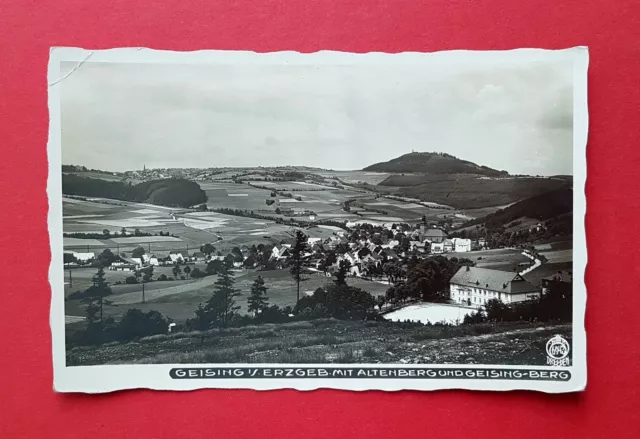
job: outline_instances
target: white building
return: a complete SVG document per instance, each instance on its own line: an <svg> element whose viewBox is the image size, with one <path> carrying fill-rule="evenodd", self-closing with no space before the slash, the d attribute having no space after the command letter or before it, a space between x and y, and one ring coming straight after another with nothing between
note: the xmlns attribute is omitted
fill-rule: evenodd
<svg viewBox="0 0 640 439"><path fill-rule="evenodd" d="M517 273L474 267L461 267L455 275L450 279L450 298L456 303L473 306L484 306L490 299L497 299L507 304L535 299L540 296L540 290Z"/></svg>
<svg viewBox="0 0 640 439"><path fill-rule="evenodd" d="M431 248L431 253L435 254L439 254L444 253L444 244L443 242L435 243L437 242L432 242L431 245L430 250Z"/></svg>
<svg viewBox="0 0 640 439"><path fill-rule="evenodd" d="M470 252L471 250L472 244L470 239L454 238L452 240L454 247L454 251L457 252Z"/></svg>
<svg viewBox="0 0 640 439"><path fill-rule="evenodd" d="M92 252L71 252L76 259L80 262L87 262L95 258L95 254Z"/></svg>

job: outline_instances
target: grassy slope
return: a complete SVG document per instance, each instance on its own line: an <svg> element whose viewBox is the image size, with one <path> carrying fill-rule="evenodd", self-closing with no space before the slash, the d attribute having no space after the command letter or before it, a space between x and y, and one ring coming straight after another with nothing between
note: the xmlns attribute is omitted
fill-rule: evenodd
<svg viewBox="0 0 640 439"><path fill-rule="evenodd" d="M536 220L547 220L565 214L571 214L573 206L573 190L569 187L564 187L547 192L522 200L496 212L475 220L471 222L477 224L484 223L490 228L506 225L517 219L526 218L530 218Z"/></svg>
<svg viewBox="0 0 640 439"><path fill-rule="evenodd" d="M571 329L569 325L542 326L527 323L489 324L466 326L431 326L386 322L357 322L323 319L277 325L273 324L154 336L125 344L116 343L95 347L77 347L67 351L67 365L154 363L158 364L181 363L383 363L544 365L546 360L545 345L548 339L555 334L561 334L571 340Z"/></svg>
<svg viewBox="0 0 640 439"><path fill-rule="evenodd" d="M397 188L396 192L401 195L448 205L458 208L471 209L492 206L500 206L568 186L568 182L558 179L536 178L491 179L472 177L468 175L453 179L452 176L423 176L426 180L422 182L422 176L391 176L381 184Z"/></svg>
<svg viewBox="0 0 640 439"><path fill-rule="evenodd" d="M192 318L199 304L206 302L213 293L216 276L210 276L200 280L172 281L156 281L146 284L146 303L142 305L142 284L128 285L112 285L113 294L107 298L114 303L103 308L104 315L114 317L117 321L129 308L137 308L145 311L156 310L180 323L184 323L188 318ZM295 306L297 289L288 270L257 271L252 269L234 273L237 287L242 293L236 300L242 314L246 313L247 303L252 283L259 274L264 278L270 304L281 306ZM348 278L349 285L363 289L375 296L384 294L388 287L386 284L359 278ZM301 283L301 296L333 281L332 279L318 273L314 273L304 277L309 279ZM87 288L90 284L90 276L96 271L87 269L83 273L83 278L75 274L74 288L65 287L67 296L71 292ZM84 316L86 305L79 299L65 301L65 313L71 316ZM106 271L107 279L111 282L131 275L131 273ZM163 273L173 277L170 266L157 269L156 274ZM202 271L205 265L197 265Z"/></svg>

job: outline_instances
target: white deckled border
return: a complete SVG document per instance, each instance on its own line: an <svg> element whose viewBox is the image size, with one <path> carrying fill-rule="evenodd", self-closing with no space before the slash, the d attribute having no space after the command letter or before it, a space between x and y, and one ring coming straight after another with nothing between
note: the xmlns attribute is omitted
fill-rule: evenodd
<svg viewBox="0 0 640 439"><path fill-rule="evenodd" d="M452 51L429 53L404 52L396 54L380 53L358 54L328 51L305 54L290 51L259 54L247 51L206 51L182 52L160 51L142 48L127 48L93 51L77 48L55 48L51 50L48 71L50 122L48 148L49 172L47 191L49 202L48 224L52 257L49 273L49 279L52 291L50 323L52 334L54 377L54 390L61 392L103 393L124 389L145 388L163 390L192 390L202 388L241 388L263 390L288 388L302 390L329 388L361 391L370 389L392 391L405 389L422 390L452 389L487 390L534 390L552 393L579 391L586 387L586 335L584 324L586 301L586 288L584 277L587 260L585 226L586 204L585 190L586 176L586 148L588 132L587 75L589 56L586 46L561 50L521 49L506 51ZM536 381L428 379L297 379L223 379L177 380L169 378L169 370L174 367L270 367L274 368L325 367L337 367L341 365L230 364L208 365L204 364L184 365L122 365L65 367L65 336L63 250L61 184L61 141L60 84L90 58L90 62L210 64L376 64L392 62L396 64L437 63L468 65L477 62L512 63L572 59L574 67L573 117L574 219L573 265L574 290L573 323L571 380L566 382ZM487 365L446 365L459 368L543 369L554 370L550 367ZM383 367L388 368L421 367L433 369L444 366L430 365L373 364L344 365L346 367ZM79 65L64 76L60 75L60 61L76 61Z"/></svg>

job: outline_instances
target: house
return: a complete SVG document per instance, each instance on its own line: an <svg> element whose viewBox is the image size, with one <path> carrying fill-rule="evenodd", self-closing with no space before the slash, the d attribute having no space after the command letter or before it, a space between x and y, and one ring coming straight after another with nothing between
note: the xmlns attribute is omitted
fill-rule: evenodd
<svg viewBox="0 0 640 439"><path fill-rule="evenodd" d="M400 245L400 244L399 240L391 239L385 244L381 247L388 248L395 248L395 247Z"/></svg>
<svg viewBox="0 0 640 439"><path fill-rule="evenodd" d="M122 262L114 262L109 266L109 270L116 271L135 271L137 268L135 264L133 264Z"/></svg>
<svg viewBox="0 0 640 439"><path fill-rule="evenodd" d="M117 271L131 271L138 270L142 267L142 263L140 258L134 258L120 257L121 260L113 262L110 266L109 269Z"/></svg>
<svg viewBox="0 0 640 439"><path fill-rule="evenodd" d="M194 261L202 262L206 260L206 255L202 252L197 251L192 254L192 256L191 260Z"/></svg>
<svg viewBox="0 0 640 439"><path fill-rule="evenodd" d="M542 290L543 294L548 293L550 289L558 290L563 293L570 293L572 290L572 272L559 271L550 276L544 277L541 281Z"/></svg>
<svg viewBox="0 0 640 439"><path fill-rule="evenodd" d="M432 254L440 254L445 252L444 247L444 243L441 242L437 243L436 242L432 242L430 246L430 250Z"/></svg>
<svg viewBox="0 0 640 439"><path fill-rule="evenodd" d="M366 247L365 247L361 249L360 249L356 254L358 258L359 259L361 260L372 253L370 249Z"/></svg>
<svg viewBox="0 0 640 439"><path fill-rule="evenodd" d="M184 258L182 254L183 253L171 251L168 256L171 263L182 262L184 262Z"/></svg>
<svg viewBox="0 0 640 439"><path fill-rule="evenodd" d="M455 252L467 252L471 251L471 245L472 247L471 241L470 239L454 238L450 240L453 242Z"/></svg>
<svg viewBox="0 0 640 439"><path fill-rule="evenodd" d="M321 238L313 237L309 237L307 241L309 245L314 245L320 243L322 239Z"/></svg>
<svg viewBox="0 0 640 439"><path fill-rule="evenodd" d="M379 254L379 256L388 260L395 260L399 259L399 258L398 254L394 251L390 249L382 249L382 250Z"/></svg>
<svg viewBox="0 0 640 439"><path fill-rule="evenodd" d="M534 299L540 297L540 289L527 281L523 277L516 273L477 267L461 267L450 280L450 297L453 302L473 306L482 306L492 299L497 299L507 304Z"/></svg>
<svg viewBox="0 0 640 439"><path fill-rule="evenodd" d="M340 261L344 260L348 261L353 267L358 261L358 259L352 254L348 252L343 255L339 256L338 255L337 261L338 265Z"/></svg>
<svg viewBox="0 0 640 439"><path fill-rule="evenodd" d="M155 266L159 266L160 264L158 258L152 255L149 259L149 265Z"/></svg>
<svg viewBox="0 0 640 439"><path fill-rule="evenodd" d="M445 239L442 243L443 245L443 249L445 253L450 252L452 252L454 248L454 246L453 242L449 239Z"/></svg>
<svg viewBox="0 0 640 439"><path fill-rule="evenodd" d="M438 228L426 228L423 223L421 226L421 241L427 240L431 243L441 243L446 239L448 235L442 230Z"/></svg>
<svg viewBox="0 0 640 439"><path fill-rule="evenodd" d="M258 264L258 263L256 259L253 255L250 255L244 260L243 265L244 267L249 268L255 268Z"/></svg>
<svg viewBox="0 0 640 439"><path fill-rule="evenodd" d="M169 252L156 252L155 254L151 256L150 261L150 263L153 265L151 262L154 258L157 261L159 266L163 266L168 265L172 262L169 256Z"/></svg>
<svg viewBox="0 0 640 439"><path fill-rule="evenodd" d="M85 263L95 258L95 253L91 252L71 252L76 259L80 262Z"/></svg>
<svg viewBox="0 0 640 439"><path fill-rule="evenodd" d="M279 248L276 246L273 247L270 259L280 260L285 258L290 257L290 251L286 244L284 245L283 245Z"/></svg>
<svg viewBox="0 0 640 439"><path fill-rule="evenodd" d="M424 252L425 248L425 243L420 241L410 241L409 245L409 249L412 251L420 252Z"/></svg>

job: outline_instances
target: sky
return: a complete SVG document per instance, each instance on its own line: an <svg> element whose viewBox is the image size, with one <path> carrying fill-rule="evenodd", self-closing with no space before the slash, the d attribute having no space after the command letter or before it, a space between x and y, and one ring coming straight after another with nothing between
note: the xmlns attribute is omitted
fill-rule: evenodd
<svg viewBox="0 0 640 439"><path fill-rule="evenodd" d="M174 167L243 167L296 165L338 170L355 170L411 152L446 152L457 157L514 174L545 175L572 174L572 67L569 60L516 62L490 63L467 62L429 64L387 63L376 65L354 64L219 64L213 65L113 63L85 61L79 68L75 62L61 62L61 76L77 68L61 82L62 152L64 163L112 171Z"/></svg>

